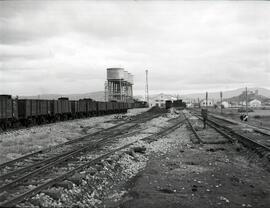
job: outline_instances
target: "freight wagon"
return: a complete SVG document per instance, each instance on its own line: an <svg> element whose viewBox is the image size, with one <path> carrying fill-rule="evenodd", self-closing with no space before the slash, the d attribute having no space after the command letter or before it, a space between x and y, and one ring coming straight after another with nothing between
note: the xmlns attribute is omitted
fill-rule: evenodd
<svg viewBox="0 0 270 208"><path fill-rule="evenodd" d="M172 101L170 100L166 100L165 103L165 108L168 109L172 108Z"/></svg>
<svg viewBox="0 0 270 208"><path fill-rule="evenodd" d="M180 99L178 100L173 101L173 104L172 104L174 108L181 109L187 108L186 107L186 103L184 102Z"/></svg>
<svg viewBox="0 0 270 208"><path fill-rule="evenodd" d="M178 109L182 109L186 108L186 103L181 100L174 100L176 101L167 100L165 103L165 108L168 109L173 107Z"/></svg>
<svg viewBox="0 0 270 208"><path fill-rule="evenodd" d="M133 108L144 108L148 107L148 103L144 101L138 101L136 100L133 105Z"/></svg>
<svg viewBox="0 0 270 208"><path fill-rule="evenodd" d="M20 125L26 126L38 124L56 122L54 121L87 117L92 116L99 115L103 115L115 113L126 113L129 108L133 108L135 104L131 104L119 102L99 102L88 98L84 99L76 100L70 100L65 97L60 98L57 100L50 100L28 99L14 99L9 95L0 95L0 128L4 129Z"/></svg>
<svg viewBox="0 0 270 208"><path fill-rule="evenodd" d="M73 119L78 118L79 118L79 101L75 100L71 100L73 101L70 101L71 107L71 115Z"/></svg>
<svg viewBox="0 0 270 208"><path fill-rule="evenodd" d="M0 95L0 128L5 129L12 126L12 125L18 118L17 98L14 101L10 95Z"/></svg>
<svg viewBox="0 0 270 208"><path fill-rule="evenodd" d="M105 102L96 102L97 112L98 115L105 115L107 111L107 103Z"/></svg>
<svg viewBox="0 0 270 208"><path fill-rule="evenodd" d="M89 98L85 99L83 100L85 100L86 110L86 116L92 116L97 115L97 109L96 102L91 99L87 99Z"/></svg>
<svg viewBox="0 0 270 208"><path fill-rule="evenodd" d="M58 99L58 110L59 116L61 120L66 120L70 118L71 118L72 113L71 110L71 103L68 98L64 97L62 97Z"/></svg>
<svg viewBox="0 0 270 208"><path fill-rule="evenodd" d="M46 120L48 120L51 114L51 110L50 101L48 100L37 100L23 99L19 99L18 102L18 117L21 123L22 123L27 126L28 125L31 123L35 123L40 124L44 122Z"/></svg>

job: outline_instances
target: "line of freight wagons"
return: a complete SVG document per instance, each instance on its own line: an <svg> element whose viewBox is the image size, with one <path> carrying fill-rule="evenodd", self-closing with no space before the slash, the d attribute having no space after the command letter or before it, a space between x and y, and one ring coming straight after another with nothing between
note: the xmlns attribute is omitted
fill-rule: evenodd
<svg viewBox="0 0 270 208"><path fill-rule="evenodd" d="M173 107L178 109L182 109L186 108L186 103L184 102L180 99L178 100L173 100L175 101L167 100L165 103L165 108L168 109Z"/></svg>
<svg viewBox="0 0 270 208"><path fill-rule="evenodd" d="M0 128L4 129L14 127L20 125L27 126L31 124L40 124L48 122L54 122L58 120L63 120L103 115L117 113L126 113L128 109L135 107L146 107L141 105L132 103L116 102L103 102L95 101L91 99L70 100L67 98L60 98L57 100L48 100L26 99L12 99L12 95L0 95Z"/></svg>

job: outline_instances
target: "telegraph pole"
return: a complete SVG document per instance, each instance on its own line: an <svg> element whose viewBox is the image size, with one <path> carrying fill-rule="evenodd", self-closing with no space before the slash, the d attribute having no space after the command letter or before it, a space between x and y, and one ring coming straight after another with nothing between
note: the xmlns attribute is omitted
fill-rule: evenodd
<svg viewBox="0 0 270 208"><path fill-rule="evenodd" d="M223 94L221 90L220 94L221 102L221 115L222 113L222 100Z"/></svg>
<svg viewBox="0 0 270 208"><path fill-rule="evenodd" d="M145 95L145 99L150 107L149 100L149 93L148 80L148 70L144 71L146 72L146 82Z"/></svg>
<svg viewBox="0 0 270 208"><path fill-rule="evenodd" d="M208 92L206 92L206 108L208 108Z"/></svg>
<svg viewBox="0 0 270 208"><path fill-rule="evenodd" d="M246 94L245 92L246 96L246 113L248 116L248 95L247 86L246 88Z"/></svg>

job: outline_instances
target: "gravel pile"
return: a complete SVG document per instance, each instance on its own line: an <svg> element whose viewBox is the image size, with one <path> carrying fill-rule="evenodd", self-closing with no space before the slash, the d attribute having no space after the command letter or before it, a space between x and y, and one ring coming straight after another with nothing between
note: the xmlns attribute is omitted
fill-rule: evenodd
<svg viewBox="0 0 270 208"><path fill-rule="evenodd" d="M135 109L129 109L127 113L124 115L129 116L134 116L138 114L140 114L149 110L149 108L139 108Z"/></svg>
<svg viewBox="0 0 270 208"><path fill-rule="evenodd" d="M153 119L152 120L147 122L142 126L147 127L147 129L141 132L146 133L157 133L160 129L165 127L169 125L169 123L167 122L170 118L166 115L167 116L160 117Z"/></svg>

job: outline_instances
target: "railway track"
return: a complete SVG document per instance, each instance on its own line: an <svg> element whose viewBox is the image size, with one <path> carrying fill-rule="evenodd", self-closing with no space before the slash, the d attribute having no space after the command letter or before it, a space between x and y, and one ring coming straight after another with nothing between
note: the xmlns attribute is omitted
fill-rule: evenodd
<svg viewBox="0 0 270 208"><path fill-rule="evenodd" d="M228 120L228 119L222 117L221 115L213 113L214 112L209 112L208 115L209 116L215 119L217 119L223 122L234 125L238 125L239 123L244 125L244 126L252 128L252 129L258 133L263 134L267 136L270 136L269 131L270 133L270 129L262 126L256 125L249 123L242 123L238 121L236 121L232 119ZM200 114L200 111L193 109L191 109L195 112L199 114ZM231 120L233 121L230 121Z"/></svg>
<svg viewBox="0 0 270 208"><path fill-rule="evenodd" d="M11 178L18 178L18 176L23 177L22 174L26 175L30 172L36 170L41 170L47 168L52 164L56 162L60 162L84 151L88 151L96 147L97 145L110 139L122 135L127 134L129 130L133 129L139 126L139 122L143 123L157 117L161 115L159 114L155 115L144 115L144 118L138 117L140 119L134 119L127 122L123 123L117 125L90 135L85 136L48 148L30 154L5 163L0 165L0 181L1 183L0 192L4 190L8 186L14 185L17 182ZM137 132L130 132L133 134Z"/></svg>
<svg viewBox="0 0 270 208"><path fill-rule="evenodd" d="M230 142L234 142L238 141L249 148L253 150L261 156L266 156L270 158L270 137L266 135L260 134L257 132L255 133L251 131L243 131L237 124L233 124L225 120L216 118L210 116L207 120L207 125L214 129L229 140ZM197 113L193 113L191 114L197 117L202 121L203 120L201 116Z"/></svg>
<svg viewBox="0 0 270 208"><path fill-rule="evenodd" d="M187 123L189 128L192 132L194 136L193 138L191 135L191 141L195 144L202 144L200 145L207 144L222 144L227 143L231 141L231 139L227 134L223 134L218 128L214 128L214 127L210 129L209 128L204 130L202 126L203 126L203 123L198 123L198 118L193 115L189 113L186 113L189 115L185 115Z"/></svg>
<svg viewBox="0 0 270 208"><path fill-rule="evenodd" d="M98 150L97 147L102 145L112 140L113 139L107 140L101 139L96 142L90 147L97 152L86 153L76 154L80 152L75 152L72 156L68 155L64 155L60 157L56 161L51 162L46 165L39 168L31 171L22 177L16 178L19 175L13 176L15 175L11 174L5 179L13 182L8 183L0 188L1 192L5 194L6 197L4 201L0 202L0 207L8 207L13 206L22 201L38 193L42 190L51 186L56 183L61 181L72 176L76 172L90 166L107 157L138 142L138 140L108 152L107 150ZM168 121L173 124L165 128L161 131L153 135L145 137L140 140L148 141L150 142L171 132L178 128L179 124L183 123L185 119L181 116ZM112 134L110 138L113 138ZM127 136L126 134L121 136ZM85 148L90 148L88 147L82 147Z"/></svg>
<svg viewBox="0 0 270 208"><path fill-rule="evenodd" d="M84 145L85 141L87 144L90 140L92 141L96 138L100 137L104 137L106 135L110 136L119 134L125 130L125 129L120 129L126 127L127 129L136 127L141 122L145 122L161 115L160 113L158 114L154 114L145 113L134 116L131 120L127 121L124 124L122 121L118 124L109 128L90 134L77 138L61 144L40 150L13 160L0 164L0 180L2 177L2 175L12 171L14 169L13 166L16 168L16 166L21 166L20 162L31 163L31 160L35 161L39 161L38 156L42 159L42 155L52 153L52 155L56 155L59 153L57 152L63 153L63 148L65 148L69 147L72 149L76 149L76 142L79 146Z"/></svg>
<svg viewBox="0 0 270 208"><path fill-rule="evenodd" d="M199 144L203 143L201 138L196 131L190 121L188 117L184 114L184 116L187 122L189 127L195 136L195 140L193 139L192 138L193 141L191 142L196 143L201 143Z"/></svg>
<svg viewBox="0 0 270 208"><path fill-rule="evenodd" d="M250 115L248 120L250 120L246 123L244 124L246 125L254 128L258 128L263 130L270 131L270 128L264 125L252 117ZM210 112L212 116L216 116L216 115L224 117L229 119L236 120L236 122L241 122L235 118L230 116L231 115L224 114L226 113L221 114L218 112L210 111Z"/></svg>

